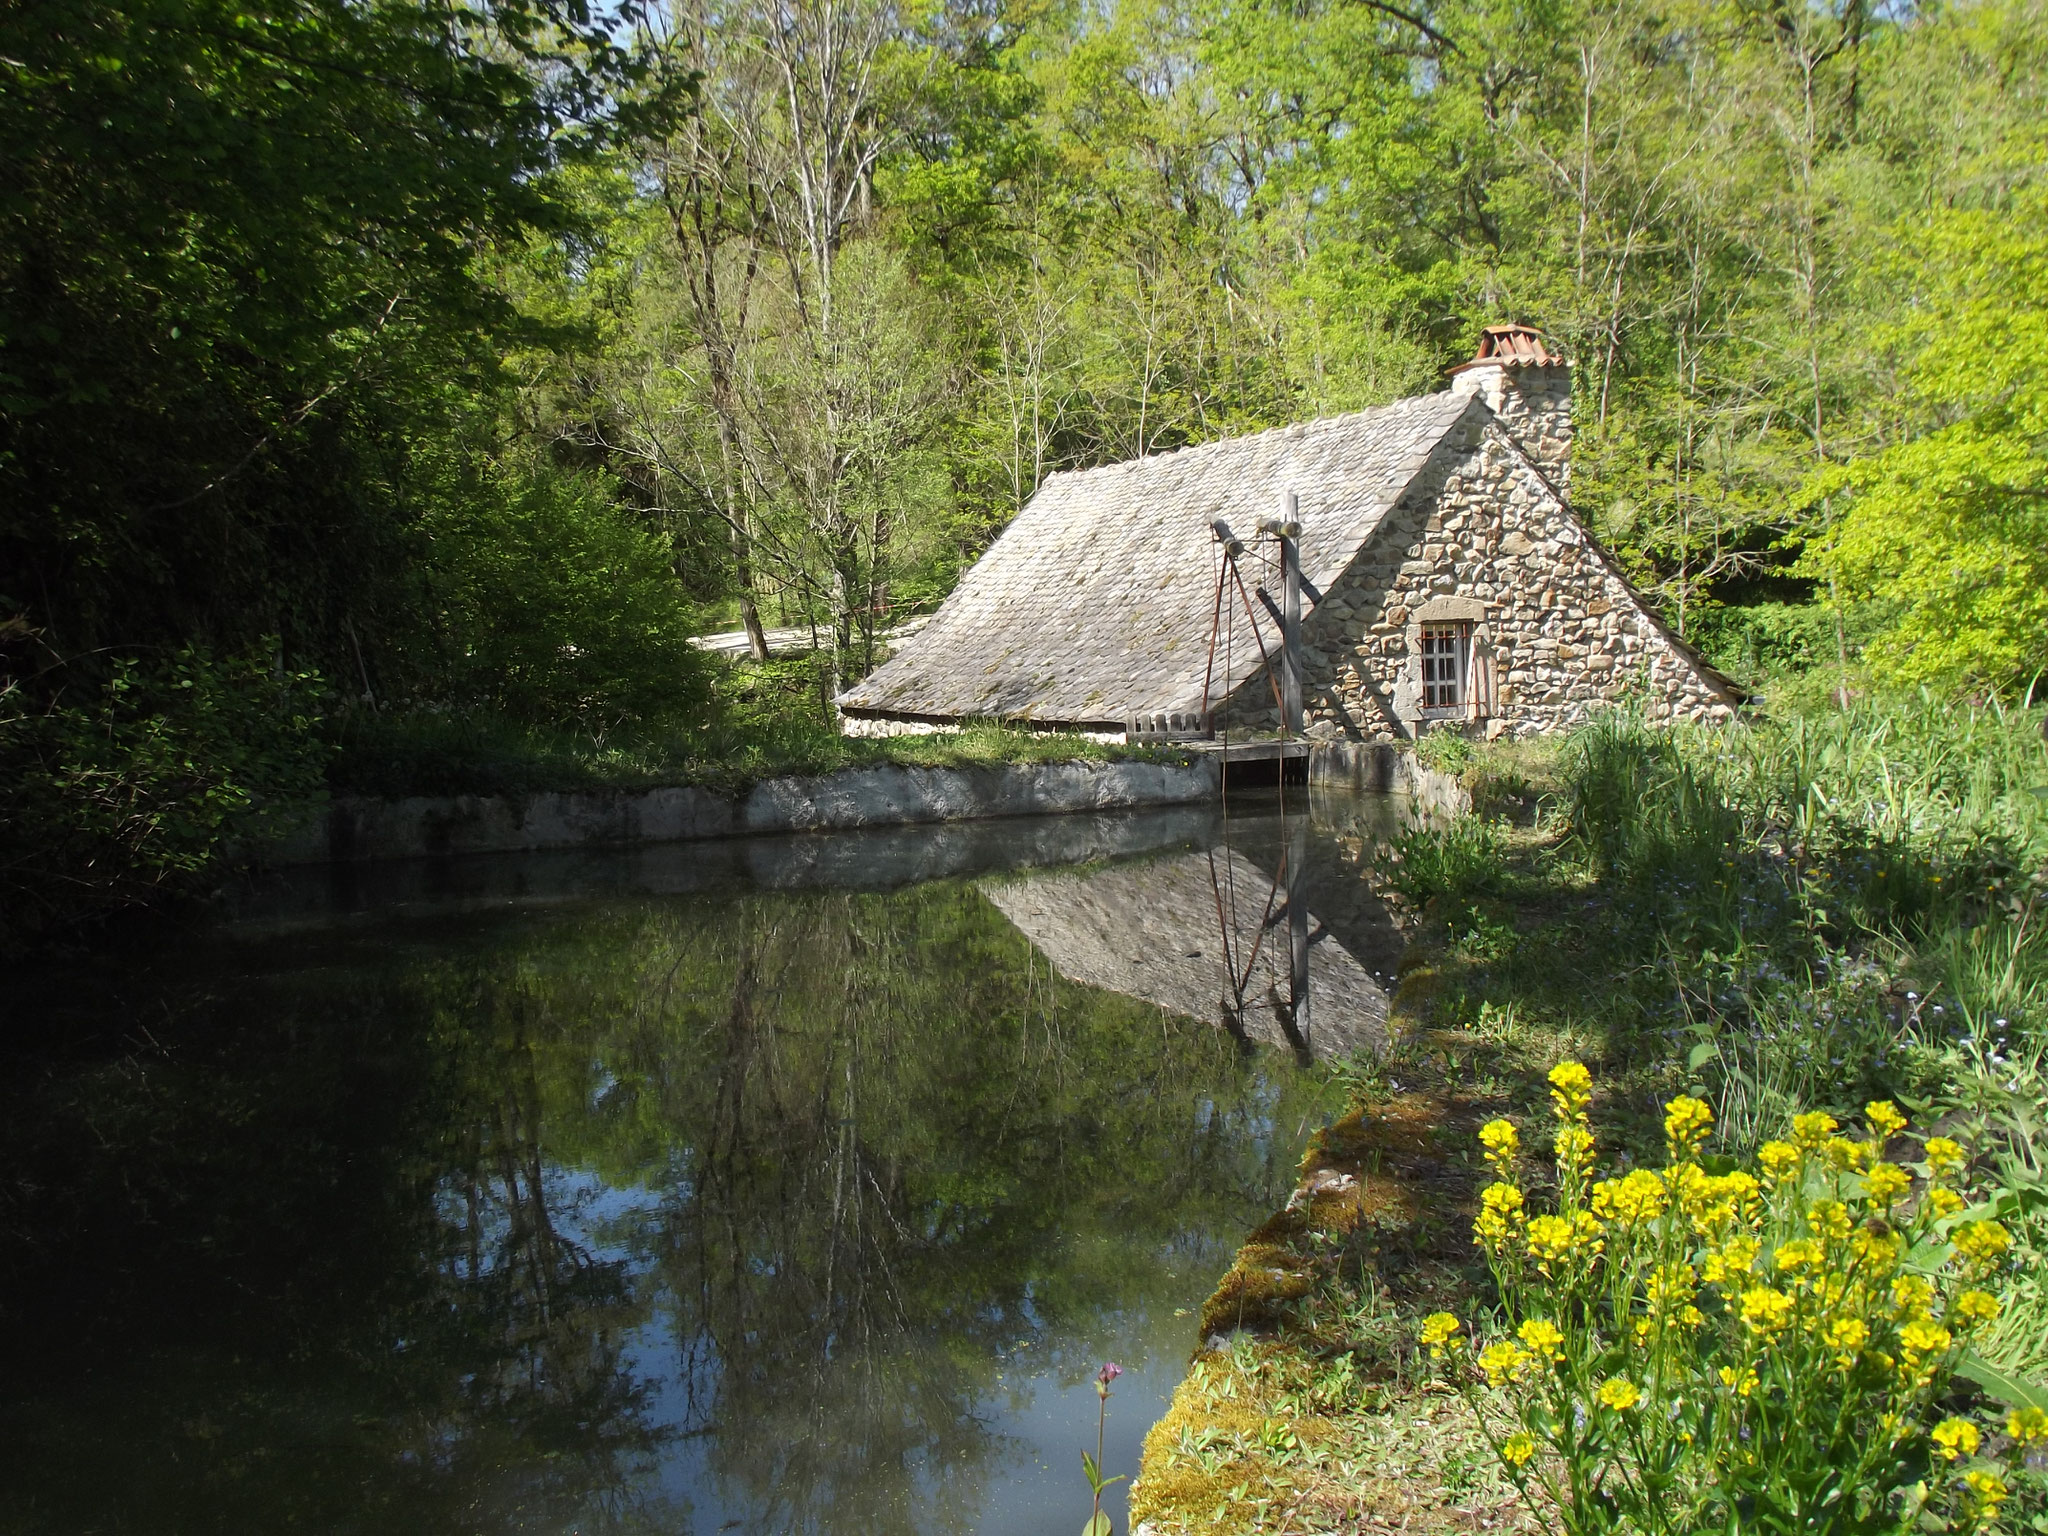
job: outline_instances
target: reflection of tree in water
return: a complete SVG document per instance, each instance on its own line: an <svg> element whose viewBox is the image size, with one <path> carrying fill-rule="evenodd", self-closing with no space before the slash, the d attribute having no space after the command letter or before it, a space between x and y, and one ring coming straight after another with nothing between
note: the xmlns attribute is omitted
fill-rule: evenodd
<svg viewBox="0 0 2048 1536"><path fill-rule="evenodd" d="M630 1332L649 1316L628 1257L601 1254L580 1231L600 1186L551 1165L545 1141L548 1117L532 1034L549 1029L524 989L479 988L478 1013L499 1025L490 1044L496 1061L447 1138L433 1196L440 1221L431 1272L440 1280L432 1299L460 1329L463 1354L472 1364L431 1440L446 1448L474 1439L513 1443L525 1450L510 1478L496 1470L494 1496L509 1509L560 1504L564 1515L595 1503L623 1514L633 1477L666 1436L646 1422L647 1386L636 1378L625 1348Z"/></svg>
<svg viewBox="0 0 2048 1536"><path fill-rule="evenodd" d="M660 1445L621 1342L647 1314L628 1267L564 1233L563 1190L541 1139L546 1092L528 1036L548 1029L475 982L496 967L376 945L300 957L270 974L225 974L217 952L184 983L163 980L105 998L115 1017L152 1016L147 1048L35 1085L16 1081L5 1109L10 1166L36 1169L30 1199L11 1202L9 1228L30 1238L0 1275L0 1310L38 1318L36 1330L11 1330L1 1401L0 1472L12 1491L9 1529L427 1531L499 1530L519 1520L634 1508L637 1476Z"/></svg>
<svg viewBox="0 0 2048 1536"><path fill-rule="evenodd" d="M1220 1255L1175 1252L1175 1236L1204 1212L1267 1202L1291 1147L1270 1148L1262 1132L1275 1104L1226 1038L1162 1022L1153 1010L1067 985L971 890L949 887L891 898L838 895L737 903L723 922L674 924L652 945L651 989L605 1065L659 1103L646 1109L669 1127L694 1128L661 1231L660 1271L676 1307L686 1430L712 1432L711 1464L750 1493L759 1519L778 1528L897 1528L919 1504L970 1510L996 1447L983 1424L1003 1347L1053 1324L1110 1313L1176 1263L1218 1268Z"/></svg>
<svg viewBox="0 0 2048 1536"><path fill-rule="evenodd" d="M1116 1312L1174 1269L1210 1278L1227 1254L1188 1250L1187 1231L1230 1232L1285 1189L1303 1098L1222 1036L1059 980L979 894L944 884L885 896L822 894L589 907L538 918L266 950L266 972L223 985L216 954L192 986L194 1024L164 1063L77 1081L62 1116L38 1110L37 1146L10 1143L46 1174L41 1234L53 1294L70 1273L91 1277L48 1316L55 1338L99 1341L107 1364L90 1395L54 1352L9 1419L37 1427L0 1455L45 1528L491 1530L546 1524L708 1530L663 1499L662 1465L701 1454L750 1530L891 1530L968 1524L1007 1449L988 1426L1004 1347ZM94 1242L150 1281L124 1289Z"/></svg>

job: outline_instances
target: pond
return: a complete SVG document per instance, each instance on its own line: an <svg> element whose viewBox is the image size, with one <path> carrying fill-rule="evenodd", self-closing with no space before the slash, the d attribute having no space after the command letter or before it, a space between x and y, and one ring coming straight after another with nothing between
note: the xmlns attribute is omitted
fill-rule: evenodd
<svg viewBox="0 0 2048 1536"><path fill-rule="evenodd" d="M1083 1522L1099 1363L1125 1367L1108 1407L1107 1468L1127 1474L1196 1343L1194 1315L1247 1231L1287 1197L1303 1142L1342 1102L1330 1061L1378 1040L1397 937L1358 873L1391 813L1384 802L1319 798L1308 816L1239 797L1237 814L1184 810L556 856L516 856L304 875L242 892L232 918L24 977L13 990L0 1189L0 1462L9 1491L0 1529L27 1532L799 1532L1043 1534Z"/></svg>

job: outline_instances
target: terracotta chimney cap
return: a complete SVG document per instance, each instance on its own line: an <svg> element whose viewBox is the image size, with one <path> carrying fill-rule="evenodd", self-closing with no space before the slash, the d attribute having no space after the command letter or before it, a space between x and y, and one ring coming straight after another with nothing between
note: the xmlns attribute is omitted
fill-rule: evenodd
<svg viewBox="0 0 2048 1536"><path fill-rule="evenodd" d="M1568 360L1547 348L1538 330L1520 323L1484 327L1476 356L1470 360L1447 370L1453 375L1487 364L1515 367L1526 366L1563 366Z"/></svg>

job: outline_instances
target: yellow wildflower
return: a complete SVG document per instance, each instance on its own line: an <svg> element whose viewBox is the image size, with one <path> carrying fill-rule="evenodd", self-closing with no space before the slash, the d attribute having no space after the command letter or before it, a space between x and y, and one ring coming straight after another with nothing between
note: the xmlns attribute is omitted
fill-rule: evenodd
<svg viewBox="0 0 2048 1536"><path fill-rule="evenodd" d="M1532 1353L1533 1358L1546 1364L1562 1361L1564 1357L1561 1348L1565 1336L1551 1321L1539 1318L1526 1320L1518 1330L1519 1337Z"/></svg>
<svg viewBox="0 0 2048 1536"><path fill-rule="evenodd" d="M1976 1426L1963 1419L1951 1417L1938 1424L1930 1432L1930 1437L1946 1461L1954 1461L1960 1456L1975 1455L1980 1443L1980 1434Z"/></svg>
<svg viewBox="0 0 2048 1536"><path fill-rule="evenodd" d="M1595 1147L1594 1135L1582 1124L1572 1123L1559 1127L1555 1139L1555 1158L1560 1174L1567 1174L1583 1168L1590 1159Z"/></svg>
<svg viewBox="0 0 2048 1536"><path fill-rule="evenodd" d="M1931 1284L1923 1278L1915 1275L1903 1275L1894 1279L1891 1288L1891 1303L1894 1316L1901 1322L1913 1320L1931 1320L1935 1293Z"/></svg>
<svg viewBox="0 0 2048 1536"><path fill-rule="evenodd" d="M1803 1156L1799 1147L1783 1141L1767 1141L1758 1149L1758 1160L1769 1182L1775 1185L1796 1173Z"/></svg>
<svg viewBox="0 0 2048 1536"><path fill-rule="evenodd" d="M1937 1219L1953 1215L1965 1208L1966 1202L1956 1191L1942 1186L1936 1186L1927 1190L1926 1203L1928 1208Z"/></svg>
<svg viewBox="0 0 2048 1536"><path fill-rule="evenodd" d="M1515 1161L1519 1148L1518 1131L1512 1123L1504 1119L1494 1119L1480 1128L1479 1137L1487 1159L1502 1180L1512 1182Z"/></svg>
<svg viewBox="0 0 2048 1536"><path fill-rule="evenodd" d="M2015 1410L2008 1418L2005 1432L2022 1450L2048 1441L2048 1412L2035 1405Z"/></svg>
<svg viewBox="0 0 2048 1536"><path fill-rule="evenodd" d="M2009 1490L2003 1480L1996 1473L1986 1470L1974 1470L1964 1475L1963 1479L1978 1518L1988 1520L1995 1517L1998 1508L2009 1495Z"/></svg>
<svg viewBox="0 0 2048 1536"><path fill-rule="evenodd" d="M1590 1103L1591 1091L1591 1075L1583 1065L1575 1061L1567 1061L1553 1068L1547 1076L1551 1086L1554 1111L1559 1121L1584 1123Z"/></svg>
<svg viewBox="0 0 2048 1536"><path fill-rule="evenodd" d="M1707 1105L1699 1099L1688 1096L1681 1096L1667 1102L1665 1128L1670 1159L1674 1164L1695 1160L1713 1124L1713 1116Z"/></svg>
<svg viewBox="0 0 2048 1536"><path fill-rule="evenodd" d="M1838 1124L1833 1117L1821 1112L1811 1112L1795 1116L1792 1123L1793 1140L1801 1150L1809 1153L1818 1150L1836 1131Z"/></svg>
<svg viewBox="0 0 2048 1536"><path fill-rule="evenodd" d="M1424 1319L1421 1335L1421 1342L1428 1347L1431 1359L1441 1358L1447 1349L1455 1351L1462 1341L1456 1338L1462 1327L1461 1322L1454 1316L1446 1312L1437 1312Z"/></svg>
<svg viewBox="0 0 2048 1536"><path fill-rule="evenodd" d="M1911 1373L1918 1373L1928 1357L1945 1352L1954 1340L1948 1329L1925 1319L1919 1319L1905 1325L1900 1331L1900 1341L1905 1357L1905 1369Z"/></svg>
<svg viewBox="0 0 2048 1536"><path fill-rule="evenodd" d="M1740 1169L1713 1178L1711 1186L1715 1198L1732 1206L1747 1218L1754 1219L1759 1212L1762 1187L1754 1177Z"/></svg>
<svg viewBox="0 0 2048 1536"><path fill-rule="evenodd" d="M1911 1179L1904 1169L1893 1163L1877 1162L1864 1176L1866 1196L1872 1203L1888 1209L1911 1186Z"/></svg>
<svg viewBox="0 0 2048 1536"><path fill-rule="evenodd" d="M1637 1170L1618 1180L1602 1180L1594 1186L1592 1209L1597 1216L1628 1226L1653 1220L1662 1215L1667 1208L1668 1198L1665 1184L1657 1175L1646 1170Z"/></svg>
<svg viewBox="0 0 2048 1536"><path fill-rule="evenodd" d="M1969 1325L1994 1321L1999 1315L2001 1308L1998 1298L1980 1289L1967 1289L1956 1297L1952 1313Z"/></svg>
<svg viewBox="0 0 2048 1536"><path fill-rule="evenodd" d="M1577 1245L1574 1223L1569 1219L1553 1215L1535 1217L1527 1225L1526 1238L1529 1251L1547 1271L1548 1264L1569 1256Z"/></svg>
<svg viewBox="0 0 2048 1536"><path fill-rule="evenodd" d="M1774 1254L1774 1266L1780 1270L1798 1271L1818 1268L1825 1260L1825 1251L1821 1244L1811 1239L1794 1239L1780 1245Z"/></svg>
<svg viewBox="0 0 2048 1536"><path fill-rule="evenodd" d="M1752 1237L1734 1237L1707 1255L1702 1268L1703 1278L1710 1283L1726 1285L1747 1275L1755 1264L1761 1245Z"/></svg>
<svg viewBox="0 0 2048 1536"><path fill-rule="evenodd" d="M1743 1321L1752 1332L1760 1336L1767 1336L1781 1331L1789 1323L1794 1305L1792 1298L1770 1287L1760 1286L1744 1291L1741 1298L1741 1313Z"/></svg>
<svg viewBox="0 0 2048 1536"><path fill-rule="evenodd" d="M1649 1276L1646 1288L1647 1305L1652 1316L1676 1321L1689 1328L1699 1326L1704 1320L1698 1308L1692 1304L1697 1277L1691 1266L1682 1262L1662 1264Z"/></svg>
<svg viewBox="0 0 2048 1536"><path fill-rule="evenodd" d="M1480 1214L1475 1218L1473 1230L1475 1243L1492 1255L1498 1255L1505 1246L1515 1228L1523 1219L1523 1197L1521 1191L1510 1183L1495 1182L1482 1191Z"/></svg>
<svg viewBox="0 0 2048 1536"><path fill-rule="evenodd" d="M1842 1317L1830 1320L1823 1329L1823 1339L1827 1346L1835 1351L1835 1362L1838 1368L1845 1371L1852 1369L1869 1336L1868 1324L1859 1317Z"/></svg>
<svg viewBox="0 0 2048 1536"><path fill-rule="evenodd" d="M1808 1222L1814 1232L1826 1239L1840 1241L1847 1239L1853 1226L1847 1206L1839 1200L1825 1199L1813 1203L1808 1209Z"/></svg>
<svg viewBox="0 0 2048 1536"><path fill-rule="evenodd" d="M1874 1136L1880 1139L1889 1139L1905 1129L1908 1123L1907 1119L1890 1100L1871 1101L1866 1107L1865 1117L1872 1130Z"/></svg>
<svg viewBox="0 0 2048 1536"><path fill-rule="evenodd" d="M1858 1228L1851 1243L1851 1252L1861 1264L1875 1276L1890 1272L1896 1266L1904 1251L1904 1238L1877 1224L1872 1224Z"/></svg>
<svg viewBox="0 0 2048 1536"><path fill-rule="evenodd" d="M1868 1166L1875 1160L1875 1154L1869 1143L1851 1141L1843 1138L1834 1138L1825 1143L1820 1150L1828 1165L1839 1171L1846 1172L1859 1171Z"/></svg>
<svg viewBox="0 0 2048 1536"><path fill-rule="evenodd" d="M2003 1226L1994 1221L1978 1221L1963 1225L1952 1235L1952 1242L1967 1271L1974 1276L1986 1274L1995 1269L2010 1247L2010 1235Z"/></svg>
<svg viewBox="0 0 2048 1536"><path fill-rule="evenodd" d="M1512 1342L1503 1341L1492 1344L1478 1355L1478 1362L1486 1375L1489 1386L1497 1388L1514 1379L1519 1379L1521 1372L1535 1360L1533 1356Z"/></svg>
<svg viewBox="0 0 2048 1536"><path fill-rule="evenodd" d="M1591 1255L1598 1255L1604 1251L1604 1228L1592 1213L1580 1210L1574 1218L1574 1242L1577 1247Z"/></svg>
<svg viewBox="0 0 2048 1536"><path fill-rule="evenodd" d="M1500 1451L1501 1456L1511 1467L1519 1468L1528 1462L1535 1454L1536 1446L1532 1438L1525 1433L1517 1433L1502 1444Z"/></svg>
<svg viewBox="0 0 2048 1536"><path fill-rule="evenodd" d="M1759 1384L1758 1374L1754 1368L1749 1368L1740 1373L1728 1367L1721 1367L1718 1374L1723 1386L1735 1391L1737 1395L1745 1398L1753 1393Z"/></svg>
<svg viewBox="0 0 2048 1536"><path fill-rule="evenodd" d="M1944 1174L1961 1168L1965 1160L1964 1149L1950 1138L1936 1137L1926 1141L1922 1151L1935 1174Z"/></svg>
<svg viewBox="0 0 2048 1536"><path fill-rule="evenodd" d="M1633 1383L1622 1377L1612 1377L1603 1382L1597 1391L1596 1399L1601 1406L1616 1411L1626 1411L1635 1407L1641 1401L1641 1393Z"/></svg>

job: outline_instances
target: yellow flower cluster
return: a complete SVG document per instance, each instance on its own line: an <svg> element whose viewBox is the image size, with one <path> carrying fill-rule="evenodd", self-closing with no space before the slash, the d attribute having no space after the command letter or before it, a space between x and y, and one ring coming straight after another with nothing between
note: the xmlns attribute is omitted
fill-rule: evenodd
<svg viewBox="0 0 2048 1536"><path fill-rule="evenodd" d="M1861 1317L1832 1317L1823 1324L1822 1335L1825 1345L1834 1352L1834 1362L1838 1370L1846 1372L1853 1369L1870 1336L1869 1326Z"/></svg>
<svg viewBox="0 0 2048 1536"><path fill-rule="evenodd" d="M1975 1456L1980 1444L1980 1433L1975 1425L1959 1418L1951 1417L1938 1424L1930 1433L1930 1438L1945 1461L1953 1461L1963 1456Z"/></svg>
<svg viewBox="0 0 2048 1536"><path fill-rule="evenodd" d="M1532 1357L1546 1364L1561 1362L1564 1358L1562 1351L1565 1336L1551 1321L1538 1318L1525 1321L1518 1331L1520 1339L1531 1351Z"/></svg>
<svg viewBox="0 0 2048 1536"><path fill-rule="evenodd" d="M1665 1130L1671 1163L1679 1164L1696 1160L1713 1124L1712 1112L1704 1102L1689 1096L1681 1096L1668 1103L1665 1121Z"/></svg>
<svg viewBox="0 0 2048 1536"><path fill-rule="evenodd" d="M1952 1139L1938 1137L1929 1139L1924 1143L1923 1152L1931 1173L1938 1175L1956 1172L1962 1168L1966 1160L1962 1147Z"/></svg>
<svg viewBox="0 0 2048 1536"><path fill-rule="evenodd" d="M1428 1349L1432 1359L1441 1359L1446 1351L1458 1348L1461 1341L1456 1337L1463 1326L1454 1315L1444 1312L1437 1312L1425 1318L1420 1340Z"/></svg>
<svg viewBox="0 0 2048 1536"><path fill-rule="evenodd" d="M1635 1170L1619 1180L1601 1180L1593 1186L1593 1213L1602 1220L1632 1225L1653 1221L1664 1214L1669 1205L1669 1193L1663 1179L1649 1170Z"/></svg>
<svg viewBox="0 0 2048 1536"><path fill-rule="evenodd" d="M1528 1366L1534 1362L1534 1357L1513 1342L1499 1341L1487 1347L1477 1358L1490 1386L1496 1388L1521 1379Z"/></svg>
<svg viewBox="0 0 2048 1536"><path fill-rule="evenodd" d="M1474 1224L1474 1241L1491 1256L1500 1256L1522 1223L1524 1201L1520 1190L1512 1183L1497 1181L1481 1192L1481 1211Z"/></svg>
<svg viewBox="0 0 2048 1536"><path fill-rule="evenodd" d="M1741 1296L1741 1318L1752 1333L1762 1336L1777 1334L1790 1324L1794 1304L1791 1297L1773 1288L1759 1286L1744 1291Z"/></svg>
<svg viewBox="0 0 2048 1536"><path fill-rule="evenodd" d="M1517 1328L1478 1351L1470 1376L1526 1405L1521 1432L1499 1444L1501 1459L1518 1474L1540 1451L1567 1458L1580 1452L1546 1428L1565 1412L1631 1414L1627 1436L1661 1439L1689 1457L1755 1413L1780 1414L1807 1392L1818 1393L1830 1423L1845 1400L1868 1404L1860 1433L1885 1446L1919 1433L1937 1382L1963 1341L2001 1315L1991 1281L2011 1256L2012 1236L1996 1221L1951 1222L1966 1206L1953 1184L1968 1160L1958 1142L1933 1136L1910 1166L1883 1156L1909 1126L1905 1115L1887 1099L1865 1105L1863 1136L1821 1111L1794 1116L1786 1137L1761 1146L1754 1171L1711 1172L1700 1162L1715 1122L1705 1102L1682 1095L1664 1105L1667 1166L1592 1181L1591 1074L1569 1061L1549 1072L1559 1187L1554 1210L1535 1214L1516 1178L1521 1137L1508 1120L1488 1121L1478 1136L1495 1179L1482 1192L1472 1234L1493 1265ZM1926 1431L1934 1455L1955 1466L1949 1486L1980 1522L2010 1495L1997 1474L1964 1464L1985 1449L1979 1428L1953 1417ZM2029 1408L2011 1415L2006 1435L2021 1452L2048 1444L2048 1413ZM1783 1453L1744 1431L1743 1450L1722 1444L1713 1476ZM1951 1261L1927 1274L1903 1272L1904 1255L1947 1240ZM1441 1313L1423 1328L1432 1355L1456 1346L1456 1321Z"/></svg>
<svg viewBox="0 0 2048 1536"><path fill-rule="evenodd" d="M2039 1445L2048 1444L2048 1411L2031 1406L2016 1410L2009 1416L2006 1425L2007 1435L2023 1450Z"/></svg>
<svg viewBox="0 0 2048 1536"><path fill-rule="evenodd" d="M1498 1180L1511 1184L1515 1176L1515 1163L1519 1148L1519 1137L1516 1127L1506 1119L1494 1119L1482 1127L1479 1136L1487 1161L1492 1167Z"/></svg>
<svg viewBox="0 0 2048 1536"><path fill-rule="evenodd" d="M1551 1096L1556 1117L1562 1122L1583 1124L1587 1121L1591 1098L1591 1074L1581 1063L1569 1061L1554 1067L1547 1076L1552 1089Z"/></svg>
<svg viewBox="0 0 2048 1536"><path fill-rule="evenodd" d="M1995 1519L1999 1506L2009 1497L2009 1489L2000 1476L1995 1472L1979 1469L1967 1473L1963 1480L1970 1496L1971 1513L1980 1523Z"/></svg>
<svg viewBox="0 0 2048 1536"><path fill-rule="evenodd" d="M1571 1260L1596 1258L1604 1249L1603 1227L1591 1213L1582 1211L1574 1217L1549 1215L1533 1218L1527 1223L1526 1238L1529 1253L1534 1258L1541 1273L1551 1275L1553 1267Z"/></svg>
<svg viewBox="0 0 2048 1536"><path fill-rule="evenodd" d="M1982 1278L1996 1269L2003 1260L2011 1245L2010 1235L2004 1227L1995 1221L1976 1221L1964 1225L1953 1232L1952 1242L1971 1278Z"/></svg>
<svg viewBox="0 0 2048 1536"><path fill-rule="evenodd" d="M1636 1386L1625 1378L1611 1377L1601 1384L1596 1394L1596 1401L1603 1407L1616 1411L1626 1411L1634 1408L1641 1400L1642 1394Z"/></svg>

